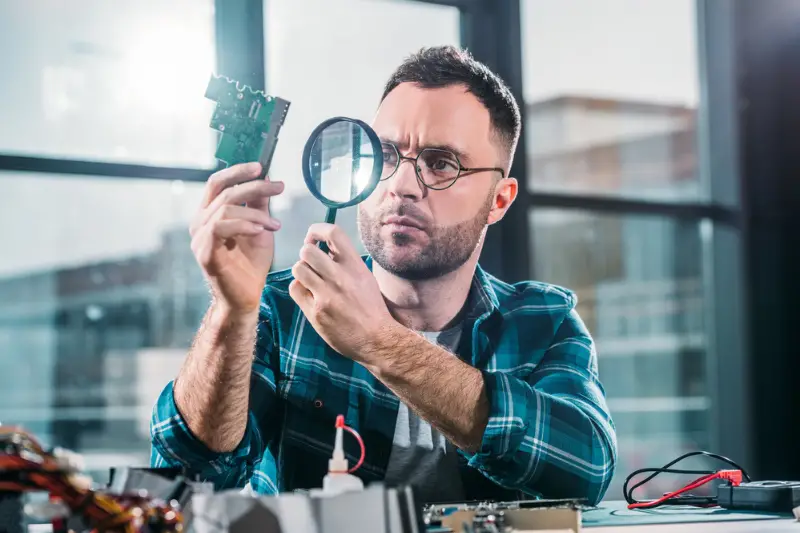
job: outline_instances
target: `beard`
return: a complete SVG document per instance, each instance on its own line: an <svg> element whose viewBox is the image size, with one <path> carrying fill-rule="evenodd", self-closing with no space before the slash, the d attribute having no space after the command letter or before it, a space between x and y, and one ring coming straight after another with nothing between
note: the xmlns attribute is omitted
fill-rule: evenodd
<svg viewBox="0 0 800 533"><path fill-rule="evenodd" d="M443 276L456 270L467 262L482 239L493 203L493 194L489 194L479 210L472 218L451 226L426 225L424 232L428 237L428 244L421 244L415 234L393 232L389 238L389 242L385 242L381 234L383 218L390 216L406 216L421 221L426 219L416 205L411 203L390 205L382 208L373 216L368 215L360 205L358 212L358 222L360 237L368 253L383 269L403 279L414 281L431 279Z"/></svg>

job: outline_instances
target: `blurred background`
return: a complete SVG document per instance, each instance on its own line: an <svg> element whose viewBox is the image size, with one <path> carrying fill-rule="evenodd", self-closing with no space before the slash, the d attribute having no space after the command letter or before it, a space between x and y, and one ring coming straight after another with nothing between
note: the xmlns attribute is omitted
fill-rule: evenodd
<svg viewBox="0 0 800 533"><path fill-rule="evenodd" d="M508 281L535 279L567 286L579 294L579 310L597 341L601 375L618 431L620 456L616 479L606 498L621 499L621 482L632 469L660 465L686 451L704 449L728 455L762 476L800 479L800 466L791 426L798 418L796 317L798 258L792 225L800 212L797 97L800 78L800 0L251 0L0 0L0 353L0 422L25 426L47 442L84 453L90 470L102 481L109 466L148 464L148 420L156 395L176 373L208 303L208 292L189 248L188 222L199 202L204 181L215 168L216 133L208 127L213 104L202 97L211 72L224 74L292 101L270 175L288 185L272 210L281 222L274 269L293 265L308 225L324 219L324 209L306 191L299 168L303 142L318 123L337 114L371 120L387 77L403 58L425 45L461 44L507 80L523 108L523 137L512 172L522 184L520 197L506 219L492 230L481 261L485 269ZM339 221L357 241L353 208L341 213ZM675 479L651 484L651 496L673 487Z"/></svg>

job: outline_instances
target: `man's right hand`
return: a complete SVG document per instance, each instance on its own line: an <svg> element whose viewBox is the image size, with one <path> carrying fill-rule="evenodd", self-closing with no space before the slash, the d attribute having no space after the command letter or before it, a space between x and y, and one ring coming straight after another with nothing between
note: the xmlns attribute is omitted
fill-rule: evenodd
<svg viewBox="0 0 800 533"><path fill-rule="evenodd" d="M261 171L260 163L248 163L229 167L213 174L207 182L204 199L191 224L192 250L210 285L216 305L223 305L227 311L242 315L256 313L259 307L262 293L274 256L274 232L280 227L280 223L269 215L269 200L284 190L283 182L272 182L268 179L257 179Z"/></svg>

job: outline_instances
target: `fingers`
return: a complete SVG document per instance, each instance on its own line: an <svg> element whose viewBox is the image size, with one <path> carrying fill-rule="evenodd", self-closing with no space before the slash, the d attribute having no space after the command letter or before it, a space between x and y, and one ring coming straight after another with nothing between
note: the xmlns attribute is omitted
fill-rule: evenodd
<svg viewBox="0 0 800 533"><path fill-rule="evenodd" d="M191 247L199 263L205 268L209 266L215 249L223 242L228 239L239 236L255 236L265 231L264 227L256 223L241 219L224 219L217 220L203 227L196 233L192 237Z"/></svg>
<svg viewBox="0 0 800 533"><path fill-rule="evenodd" d="M284 184L279 181L274 182L258 180L227 188L221 192L206 209L214 211L224 204L238 205L278 195L284 190Z"/></svg>
<svg viewBox="0 0 800 533"><path fill-rule="evenodd" d="M301 247L299 255L301 261L309 265L322 279L336 281L337 266L329 255L313 244L306 243Z"/></svg>
<svg viewBox="0 0 800 533"><path fill-rule="evenodd" d="M320 290L323 287L324 283L321 277L306 263L302 261L298 261L292 268L292 274L296 280L302 283L303 286L313 294Z"/></svg>
<svg viewBox="0 0 800 533"><path fill-rule="evenodd" d="M337 262L346 262L355 258L361 260L357 252L349 238L342 229L333 224L321 223L310 225L304 242L307 244L316 244L317 242L324 241L328 243L329 248Z"/></svg>
<svg viewBox="0 0 800 533"><path fill-rule="evenodd" d="M281 193L284 187L282 182L272 182L259 180L228 188L218 195L209 206L197 213L192 223L190 232L193 234L213 218L235 218L235 216L225 216L231 207L242 207L242 204L247 203L250 210L263 213L267 217L264 224L269 230L275 221L271 219L267 207L269 198ZM258 198L267 202L264 207L256 207ZM221 217L219 212L224 207L225 211Z"/></svg>
<svg viewBox="0 0 800 533"><path fill-rule="evenodd" d="M240 219L245 220L263 226L263 228L273 231L277 231L281 226L280 222L265 211L249 207L234 205L224 205L212 215L211 220Z"/></svg>
<svg viewBox="0 0 800 533"><path fill-rule="evenodd" d="M210 233L215 237L219 239L226 239L242 235L252 236L265 231L264 227L260 225L246 220L236 219L217 220L210 226Z"/></svg>
<svg viewBox="0 0 800 533"><path fill-rule="evenodd" d="M229 167L214 173L209 179L206 186L205 195L202 206L207 207L224 190L234 185L258 178L262 169L261 165L256 162L251 163L240 164Z"/></svg>
<svg viewBox="0 0 800 533"><path fill-rule="evenodd" d="M277 231L281 226L280 222L274 218L267 212L258 209L237 205L224 205L214 212L206 210L198 214L190 228L190 234L194 235L198 232L206 225L216 220L235 219L242 219L257 224L270 231Z"/></svg>

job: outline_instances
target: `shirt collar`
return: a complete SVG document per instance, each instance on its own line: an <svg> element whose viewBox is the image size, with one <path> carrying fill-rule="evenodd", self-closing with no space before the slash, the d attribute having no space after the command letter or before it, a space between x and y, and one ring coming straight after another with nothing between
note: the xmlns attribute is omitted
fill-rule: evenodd
<svg viewBox="0 0 800 533"><path fill-rule="evenodd" d="M468 296L466 317L473 320L498 310L499 306L497 295L491 283L489 274L484 271L479 265L476 265L476 269ZM367 255L362 257L370 271L372 271L373 261L371 256Z"/></svg>
<svg viewBox="0 0 800 533"><path fill-rule="evenodd" d="M498 310L499 306L497 295L491 283L489 275L478 265L476 265L476 271L472 281L471 289L468 298L468 311L467 315L471 318L476 319L484 315L488 315Z"/></svg>

